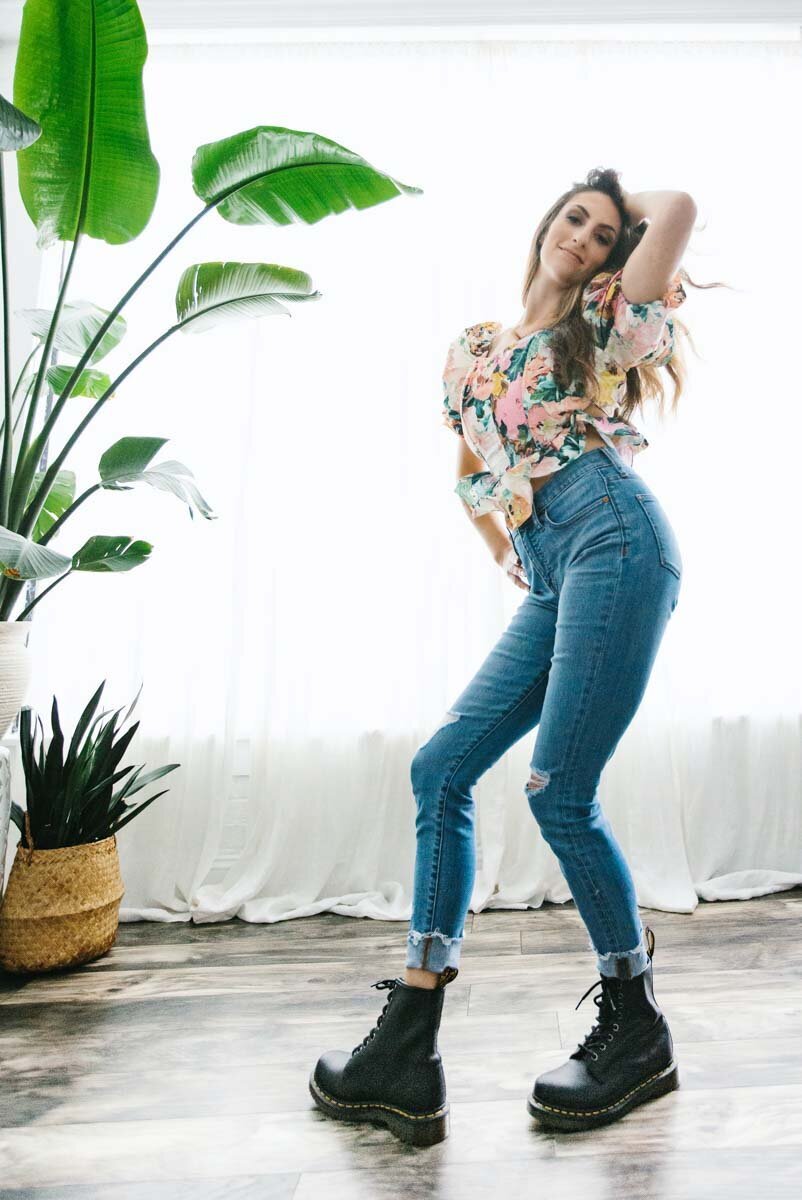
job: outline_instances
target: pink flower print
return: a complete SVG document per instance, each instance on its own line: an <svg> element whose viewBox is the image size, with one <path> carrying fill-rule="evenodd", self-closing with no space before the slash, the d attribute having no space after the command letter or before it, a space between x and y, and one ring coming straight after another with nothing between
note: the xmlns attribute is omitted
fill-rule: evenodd
<svg viewBox="0 0 802 1200"><path fill-rule="evenodd" d="M523 386L530 392L536 391L540 381L546 376L550 376L553 370L553 356L546 346L542 351L534 354L527 362L522 373Z"/></svg>
<svg viewBox="0 0 802 1200"><path fill-rule="evenodd" d="M570 395L562 397L560 401L554 405L555 409L558 409L563 412L569 412L579 410L583 410L586 406L587 402L585 398Z"/></svg>
<svg viewBox="0 0 802 1200"><path fill-rule="evenodd" d="M555 451L558 451L562 446L570 431L561 426L558 426L558 431L555 436L551 437L548 443L551 448Z"/></svg>
<svg viewBox="0 0 802 1200"><path fill-rule="evenodd" d="M593 423L596 429L612 435L614 431L623 427L621 421L614 421L608 417L601 417L595 416Z"/></svg>
<svg viewBox="0 0 802 1200"><path fill-rule="evenodd" d="M560 417L569 412L579 409L584 409L587 402L583 399L571 396L567 396L552 400L545 399L541 400L536 399L535 404L538 415L542 413L550 417Z"/></svg>
<svg viewBox="0 0 802 1200"><path fill-rule="evenodd" d="M497 383L494 372L486 370L482 368L478 368L471 378L471 391L474 397L478 400L487 400L493 395L498 394L498 390Z"/></svg>
<svg viewBox="0 0 802 1200"><path fill-rule="evenodd" d="M527 420L522 400L522 376L508 383L506 391L499 396L494 409L497 423L504 425L508 431L516 431L519 425L525 425Z"/></svg>
<svg viewBox="0 0 802 1200"><path fill-rule="evenodd" d="M495 365L495 370L506 374L512 360L514 347L510 346L492 356L491 360Z"/></svg>

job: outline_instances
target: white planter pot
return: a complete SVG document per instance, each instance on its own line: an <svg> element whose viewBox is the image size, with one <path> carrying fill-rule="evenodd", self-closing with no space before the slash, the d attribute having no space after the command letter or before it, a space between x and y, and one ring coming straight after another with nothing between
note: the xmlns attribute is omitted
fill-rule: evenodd
<svg viewBox="0 0 802 1200"><path fill-rule="evenodd" d="M0 738L4 737L13 723L26 698L31 672L31 657L27 639L31 629L30 621L0 621Z"/></svg>
<svg viewBox="0 0 802 1200"><path fill-rule="evenodd" d="M0 746L0 899L3 895L5 880L5 870L10 822L11 792L11 757L10 752L5 746Z"/></svg>

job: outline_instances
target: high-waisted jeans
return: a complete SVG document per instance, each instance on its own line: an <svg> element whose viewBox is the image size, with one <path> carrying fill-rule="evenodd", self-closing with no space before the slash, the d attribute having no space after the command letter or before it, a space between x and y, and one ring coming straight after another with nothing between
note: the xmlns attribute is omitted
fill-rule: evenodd
<svg viewBox="0 0 802 1200"><path fill-rule="evenodd" d="M474 783L524 734L538 727L524 793L545 840L553 850L589 936L600 974L629 979L646 969L648 957L631 873L597 797L601 773L640 705L665 629L678 600L683 565L677 540L662 505L641 477L607 444L588 451L549 478L533 495L533 512L511 536L530 587L504 633L429 739L416 752L409 771L416 804L416 855L406 965L436 972L458 964L475 876Z"/></svg>

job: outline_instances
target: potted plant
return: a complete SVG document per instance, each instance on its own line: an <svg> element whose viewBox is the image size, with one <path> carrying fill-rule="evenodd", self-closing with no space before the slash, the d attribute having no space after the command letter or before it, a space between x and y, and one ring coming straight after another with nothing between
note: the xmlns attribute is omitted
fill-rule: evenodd
<svg viewBox="0 0 802 1200"><path fill-rule="evenodd" d="M98 477L77 495L75 474L65 465L78 438L135 368L169 336L203 331L222 319L290 314L287 305L321 298L305 271L273 263L203 262L185 267L175 291L175 321L112 378L96 364L120 343L127 326L121 311L164 259L203 217L212 212L233 224L284 226L293 222L313 223L351 209L361 210L422 189L400 183L351 150L320 134L261 124L199 147L192 158L192 183L202 205L108 310L88 300L66 300L81 239L88 236L115 245L134 240L148 224L158 192L159 168L150 146L141 79L148 43L136 0L65 5L61 0L25 0L15 71L13 104L0 97L0 150L15 152L21 200L36 229L40 249L60 240L72 244L53 309L22 312L35 343L12 390L9 375L9 309L2 162L0 153L0 243L5 373L0 476L0 738L5 734L23 699L28 677L26 638L31 610L74 571L128 571L147 561L153 545L124 533L96 534L79 546L56 551L49 545L78 507L99 489L122 491L142 483L170 492L206 519L215 519L187 467L177 461L150 462L167 439L151 436L123 436L98 457ZM92 404L48 463L49 440L57 423L73 415L77 396ZM53 580L35 599L36 582ZM27 588L22 609L12 616L23 588ZM55 363L57 352L69 360Z"/></svg>
<svg viewBox="0 0 802 1200"><path fill-rule="evenodd" d="M29 705L21 708L20 739L26 788L26 810L12 802L11 817L21 834L0 909L0 964L8 971L19 974L48 972L93 960L107 952L117 937L120 901L124 893L115 834L169 788L135 805L126 799L181 764L169 764L140 775L143 766L117 768L138 727L138 721L119 737L116 724L121 708L103 723L110 709L92 719L106 681L102 681L76 724L66 756L56 697L52 701L51 718L52 736L45 754L43 725L38 715L34 726ZM120 726L128 720L142 691L141 686ZM41 739L37 750L37 724ZM115 792L114 786L128 776Z"/></svg>

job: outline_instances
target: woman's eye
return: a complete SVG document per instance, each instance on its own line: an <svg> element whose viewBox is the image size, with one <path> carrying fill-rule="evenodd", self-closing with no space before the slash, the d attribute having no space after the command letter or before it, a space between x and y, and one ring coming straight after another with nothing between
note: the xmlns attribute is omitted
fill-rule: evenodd
<svg viewBox="0 0 802 1200"><path fill-rule="evenodd" d="M611 239L607 238L603 235L598 235L598 239L602 245L609 246L611 243ZM581 223L578 217L574 215L569 214L567 218L570 222Z"/></svg>

